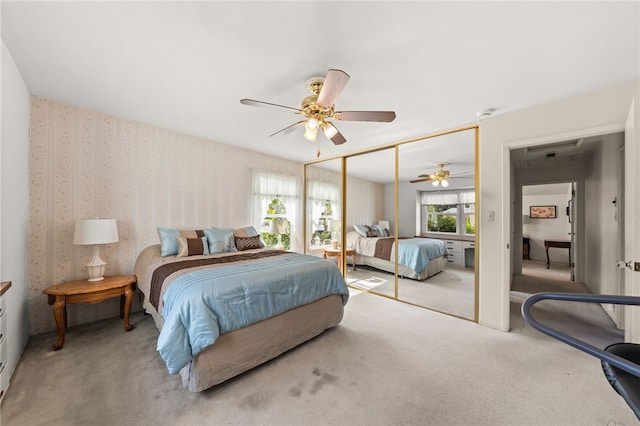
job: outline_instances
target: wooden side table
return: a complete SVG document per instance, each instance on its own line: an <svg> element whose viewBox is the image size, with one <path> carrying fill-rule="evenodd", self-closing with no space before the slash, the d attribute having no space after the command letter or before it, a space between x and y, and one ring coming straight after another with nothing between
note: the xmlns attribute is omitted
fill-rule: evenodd
<svg viewBox="0 0 640 426"><path fill-rule="evenodd" d="M332 248L325 248L323 256L326 260L327 257L338 257L338 268L342 271L342 262L341 249L337 248L336 249ZM351 256L353 261L353 266L352 270L356 272L356 253L354 248L345 248L345 257Z"/></svg>
<svg viewBox="0 0 640 426"><path fill-rule="evenodd" d="M53 306L53 313L56 323L58 334L58 340L53 346L54 351L61 349L64 343L67 324L67 316L66 305L78 303L98 303L107 299L120 296L120 315L124 320L124 327L127 332L134 328L129 322L129 315L133 297L133 293L137 279L134 275L122 275L120 276L109 276L100 281L89 282L88 280L80 280L62 283L49 287L42 292L48 296L48 303Z"/></svg>

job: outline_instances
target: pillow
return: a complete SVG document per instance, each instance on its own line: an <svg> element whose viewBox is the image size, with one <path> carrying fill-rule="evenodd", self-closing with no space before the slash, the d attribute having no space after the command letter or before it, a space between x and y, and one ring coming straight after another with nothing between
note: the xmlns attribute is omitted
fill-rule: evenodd
<svg viewBox="0 0 640 426"><path fill-rule="evenodd" d="M196 255L209 255L209 249L207 239L207 237L190 238L183 236L177 236L176 238L178 245L178 250L177 257L184 257Z"/></svg>
<svg viewBox="0 0 640 426"><path fill-rule="evenodd" d="M381 237L385 237L389 236L385 229L383 228L379 225L371 225L371 228L375 230L377 234L377 236Z"/></svg>
<svg viewBox="0 0 640 426"><path fill-rule="evenodd" d="M237 251L234 238L234 231L230 228L212 228L210 229L205 229L204 233L207 239L209 248L209 253L233 252Z"/></svg>
<svg viewBox="0 0 640 426"><path fill-rule="evenodd" d="M368 235L368 231L366 225L353 225L355 231L360 235L364 237L367 237Z"/></svg>
<svg viewBox="0 0 640 426"><path fill-rule="evenodd" d="M189 238L200 238L204 236L204 232L201 230L180 230L168 228L157 227L157 231L160 239L161 251L161 256L165 257L178 254L178 243L176 237L181 236Z"/></svg>
<svg viewBox="0 0 640 426"><path fill-rule="evenodd" d="M238 251L242 251L252 249L258 249L263 247L263 245L259 235L254 236L246 237L235 237L235 244Z"/></svg>
<svg viewBox="0 0 640 426"><path fill-rule="evenodd" d="M248 227L238 228L234 229L233 232L235 237L248 237L259 236L259 234L253 226L246 226Z"/></svg>

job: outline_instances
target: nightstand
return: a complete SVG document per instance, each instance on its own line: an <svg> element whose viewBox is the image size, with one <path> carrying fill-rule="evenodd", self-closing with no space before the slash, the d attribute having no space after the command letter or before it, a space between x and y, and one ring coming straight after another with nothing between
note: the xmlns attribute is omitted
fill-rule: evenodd
<svg viewBox="0 0 640 426"><path fill-rule="evenodd" d="M48 303L53 306L53 311L58 333L58 340L53 346L54 351L61 349L64 343L67 324L67 318L66 305L78 303L98 303L110 298L120 297L120 315L124 320L124 327L127 332L134 328L129 322L129 314L133 298L133 292L138 278L130 275L126 276L120 276L109 276L100 281L77 280L63 283L52 286L42 292L48 296Z"/></svg>

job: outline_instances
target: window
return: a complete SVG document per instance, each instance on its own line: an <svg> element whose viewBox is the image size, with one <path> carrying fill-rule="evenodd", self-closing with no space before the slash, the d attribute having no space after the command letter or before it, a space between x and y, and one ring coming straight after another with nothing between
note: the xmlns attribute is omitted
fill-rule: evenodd
<svg viewBox="0 0 640 426"><path fill-rule="evenodd" d="M421 192L420 196L421 204L421 233L443 233L455 235L475 235L475 192L471 190L465 190L461 191Z"/></svg>
<svg viewBox="0 0 640 426"><path fill-rule="evenodd" d="M253 224L261 235L266 247L282 246L287 250L298 250L300 245L293 237L296 233L299 224L301 184L298 177L269 172L253 170Z"/></svg>
<svg viewBox="0 0 640 426"><path fill-rule="evenodd" d="M332 183L310 180L307 186L308 192L308 208L311 221L312 241L307 242L312 245L323 245L330 244L331 240L340 240L340 191L338 186Z"/></svg>

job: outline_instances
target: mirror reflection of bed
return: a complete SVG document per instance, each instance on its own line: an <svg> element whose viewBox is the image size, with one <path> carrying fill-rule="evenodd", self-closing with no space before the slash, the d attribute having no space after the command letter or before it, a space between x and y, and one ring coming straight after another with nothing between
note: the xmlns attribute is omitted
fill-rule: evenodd
<svg viewBox="0 0 640 426"><path fill-rule="evenodd" d="M357 265L355 272L349 267L346 272L347 284L359 289L467 319L476 320L476 281L474 268L475 250L475 237L473 229L468 234L464 228L465 218L475 224L475 208L474 199L463 201L445 213L455 217L460 209L455 232L438 232L428 228L422 194L430 192L455 192L461 189L475 197L475 128L398 145L398 169L397 204L395 179L396 149L392 148L350 156L346 160L346 217L343 228L347 247L352 247L350 235L354 232L354 225L365 225L374 226L379 223L389 223L393 236L396 231L401 239L420 237L452 242L457 249L452 252L445 265L435 269L438 273L409 278L403 272L403 266L399 265L398 283L396 296L394 268L382 267L370 258L366 263L358 246ZM433 186L432 182L410 183L411 179L436 169L436 164L443 161L451 163L452 175L464 175L467 179L450 179L446 188ZM464 259L452 262L456 256ZM347 262L351 265L352 259L348 257Z"/></svg>

